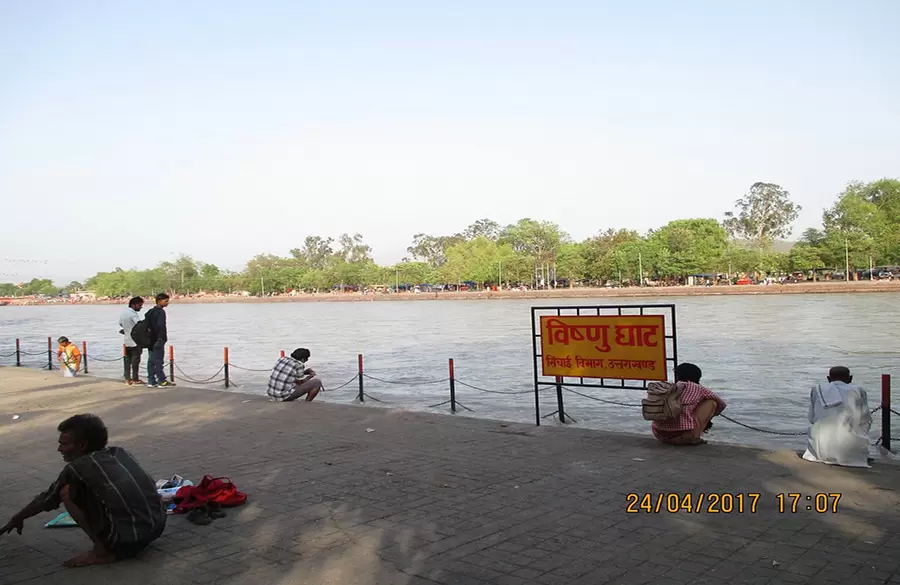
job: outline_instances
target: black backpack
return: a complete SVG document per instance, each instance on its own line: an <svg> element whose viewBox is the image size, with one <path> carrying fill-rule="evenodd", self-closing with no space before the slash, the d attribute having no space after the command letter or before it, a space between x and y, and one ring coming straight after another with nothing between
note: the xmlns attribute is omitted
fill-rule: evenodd
<svg viewBox="0 0 900 585"><path fill-rule="evenodd" d="M130 334L137 346L141 348L149 348L153 346L149 321L147 318L137 322L133 327Z"/></svg>

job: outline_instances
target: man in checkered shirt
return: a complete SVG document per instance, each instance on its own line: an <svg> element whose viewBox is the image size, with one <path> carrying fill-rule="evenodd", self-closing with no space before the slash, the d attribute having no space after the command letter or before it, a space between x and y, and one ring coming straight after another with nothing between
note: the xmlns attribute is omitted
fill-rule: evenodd
<svg viewBox="0 0 900 585"><path fill-rule="evenodd" d="M683 408L682 413L679 417L660 421L652 421L652 431L655 437L665 443L677 445L696 445L706 443L700 436L712 427L711 419L722 412L726 408L726 404L721 398L705 387L699 384L702 374L700 368L694 364L688 363L682 363L675 368L675 382L684 386L681 400Z"/></svg>
<svg viewBox="0 0 900 585"><path fill-rule="evenodd" d="M267 394L276 401L293 401L304 396L307 402L311 402L323 388L321 380L317 378L313 370L306 367L306 363L311 355L309 350L305 348L297 348L291 355L280 358L273 368L269 379Z"/></svg>

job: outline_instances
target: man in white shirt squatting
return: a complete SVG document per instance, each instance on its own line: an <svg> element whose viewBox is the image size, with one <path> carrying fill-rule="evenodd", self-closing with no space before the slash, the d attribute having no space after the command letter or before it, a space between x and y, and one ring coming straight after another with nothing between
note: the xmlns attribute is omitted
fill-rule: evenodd
<svg viewBox="0 0 900 585"><path fill-rule="evenodd" d="M830 369L827 379L829 383L820 383L813 387L810 394L808 445L803 458L809 461L852 467L870 467L868 463L871 417L865 390L853 384L849 368L838 366Z"/></svg>

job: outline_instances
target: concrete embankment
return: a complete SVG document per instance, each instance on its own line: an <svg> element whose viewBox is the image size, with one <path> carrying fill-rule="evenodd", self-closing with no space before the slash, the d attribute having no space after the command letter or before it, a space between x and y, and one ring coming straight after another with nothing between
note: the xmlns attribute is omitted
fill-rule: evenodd
<svg viewBox="0 0 900 585"><path fill-rule="evenodd" d="M641 298L654 297L676 297L752 295L877 293L900 292L900 281L831 282L799 283L785 285L697 286L607 288L565 288L550 290L506 291L424 292L420 294L409 293L391 294L363 294L356 292L317 294L307 294L252 297L207 294L175 298L178 303L252 303L285 302L345 302L454 300L549 299ZM53 303L38 302L33 299L12 299L6 299L10 305L42 306ZM121 300L89 301L74 304L121 304Z"/></svg>
<svg viewBox="0 0 900 585"><path fill-rule="evenodd" d="M535 585L627 583L897 583L900 564L900 469L887 465L857 471L802 462L795 454L713 444L692 448L664 447L648 437L323 403L271 403L264 398L187 388L147 389L89 377L65 379L59 374L0 367L0 468L4 490L0 518L6 518L52 482L62 465L56 449L56 424L75 412L94 412L107 421L112 444L126 446L156 478L180 474L197 481L206 473L229 476L250 497L247 504L208 526L195 526L179 515L170 517L165 534L141 558L115 565L68 571L58 563L89 544L78 529L44 529L48 514L32 519L23 535L0 536L0 581L4 584L157 583L403 585Z"/></svg>

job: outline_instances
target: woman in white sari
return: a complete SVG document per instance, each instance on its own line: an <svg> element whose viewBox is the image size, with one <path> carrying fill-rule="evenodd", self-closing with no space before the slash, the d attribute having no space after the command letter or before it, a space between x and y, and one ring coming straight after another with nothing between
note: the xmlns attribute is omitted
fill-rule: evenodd
<svg viewBox="0 0 900 585"><path fill-rule="evenodd" d="M808 446L802 458L811 461L853 467L868 467L869 445L869 432L872 421L865 390L852 384L852 377L847 367L834 367L829 371L828 384L822 383L812 388L810 395Z"/></svg>

